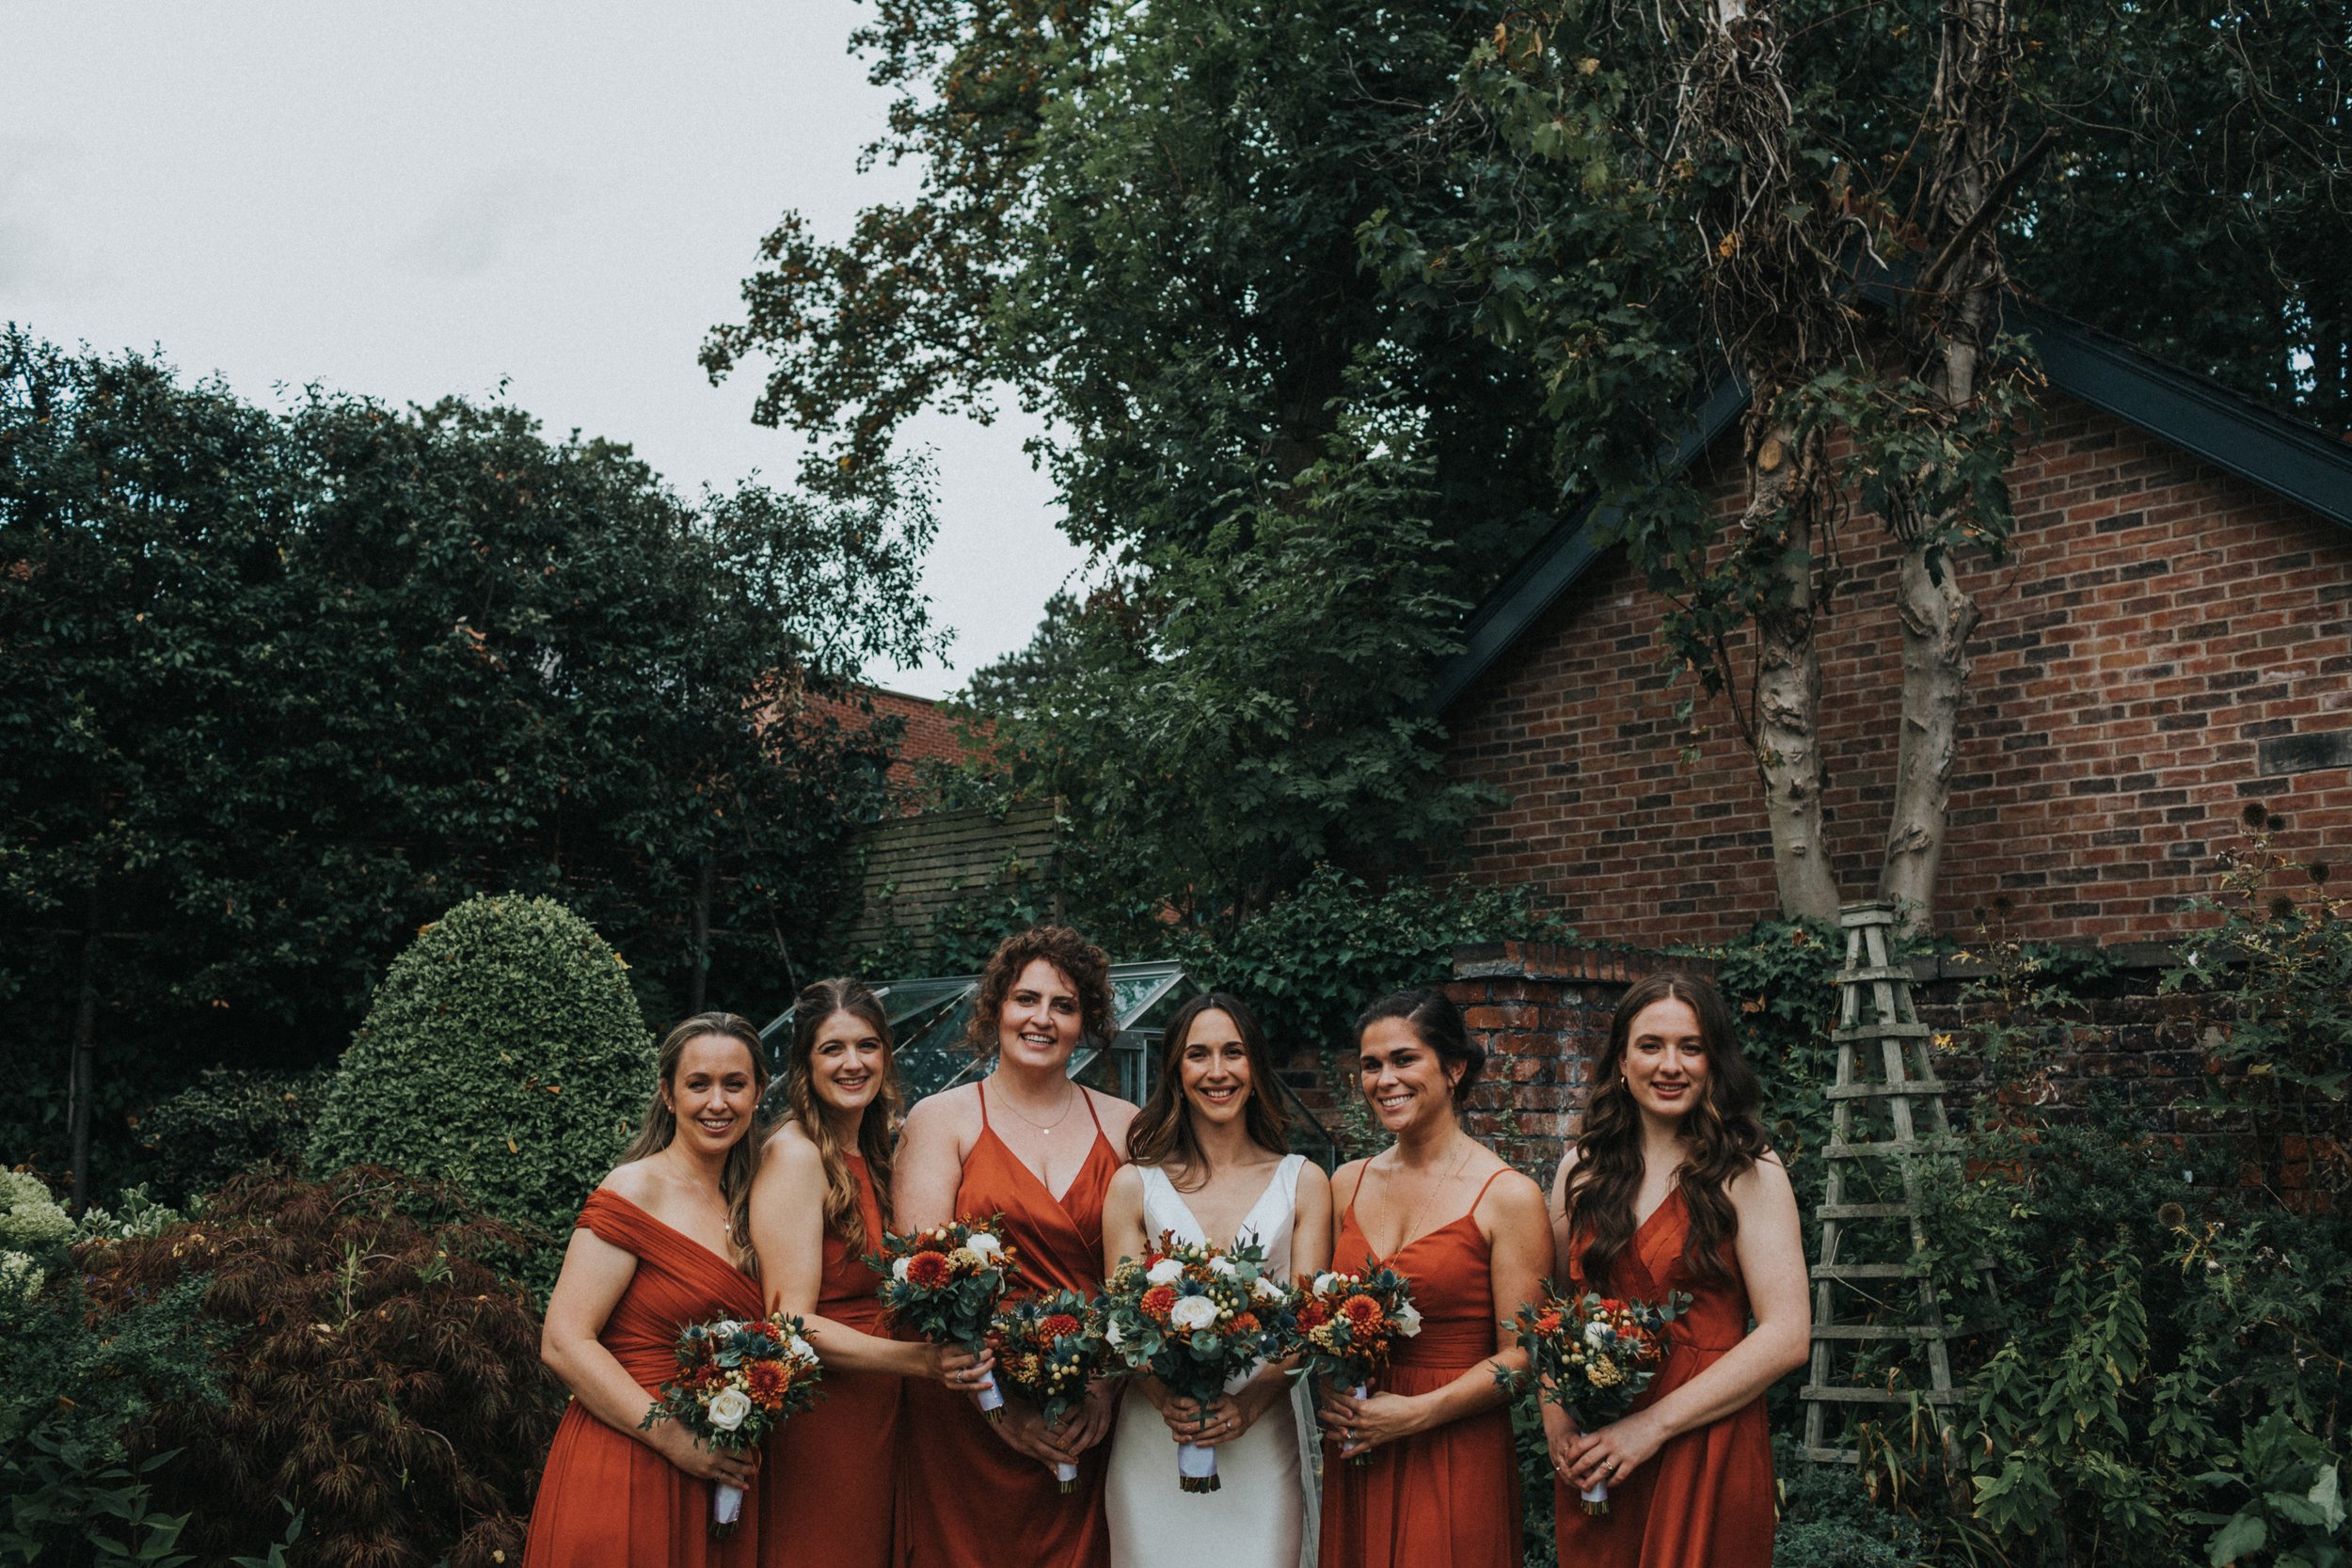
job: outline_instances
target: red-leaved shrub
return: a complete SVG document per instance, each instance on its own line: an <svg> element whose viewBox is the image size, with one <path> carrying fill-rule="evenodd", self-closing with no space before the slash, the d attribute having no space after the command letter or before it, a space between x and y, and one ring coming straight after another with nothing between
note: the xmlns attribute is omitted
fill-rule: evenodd
<svg viewBox="0 0 2352 1568"><path fill-rule="evenodd" d="M238 1179L213 1198L200 1218L154 1236L86 1250L88 1295L99 1319L192 1274L209 1275L201 1314L230 1333L221 1370L226 1404L161 1405L134 1431L140 1452L181 1451L152 1474L159 1509L194 1515L179 1544L208 1567L263 1548L284 1520L279 1498L306 1512L305 1528L289 1560L307 1568L486 1568L517 1563L532 1492L561 1408L561 1390L538 1362L539 1324L520 1288L490 1260L518 1257L524 1239L445 1188L365 1166L313 1182L264 1173Z"/></svg>

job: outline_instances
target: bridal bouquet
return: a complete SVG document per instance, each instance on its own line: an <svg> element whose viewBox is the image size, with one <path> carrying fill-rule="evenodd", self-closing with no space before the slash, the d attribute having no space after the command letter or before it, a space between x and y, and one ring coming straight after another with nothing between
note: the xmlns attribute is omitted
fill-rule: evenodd
<svg viewBox="0 0 2352 1568"><path fill-rule="evenodd" d="M1345 1386L1359 1400L1367 1397L1372 1380L1388 1366L1397 1341L1419 1334L1422 1321L1410 1299L1408 1278L1384 1264L1361 1275L1327 1271L1302 1286L1292 1301L1301 1362L1295 1375L1314 1375ZM1369 1454L1357 1454L1352 1461L1359 1466L1370 1464Z"/></svg>
<svg viewBox="0 0 2352 1568"><path fill-rule="evenodd" d="M881 1250L863 1260L883 1277L878 1293L888 1320L932 1343L961 1347L977 1356L985 1353L987 1333L1018 1269L1018 1254L1002 1243L995 1233L1000 1215L984 1227L962 1218L908 1235L885 1234ZM998 1418L1005 1401L992 1371L977 1393L980 1410L991 1420Z"/></svg>
<svg viewBox="0 0 2352 1568"><path fill-rule="evenodd" d="M681 1423L708 1449L740 1452L758 1447L776 1425L813 1403L822 1370L818 1355L803 1336L800 1319L778 1316L748 1323L732 1320L684 1326L675 1349L680 1370L661 1390L641 1424L646 1430L664 1418ZM722 1481L714 1490L710 1535L721 1539L732 1532L740 1517L743 1490Z"/></svg>
<svg viewBox="0 0 2352 1568"><path fill-rule="evenodd" d="M1107 1341L1131 1371L1154 1375L1170 1393L1205 1405L1222 1395L1231 1380L1282 1354L1287 1291L1263 1273L1264 1248L1254 1242L1226 1249L1178 1242L1165 1231L1143 1259L1124 1258L1111 1275L1104 1299ZM1180 1485L1185 1492L1205 1493L1219 1489L1215 1448L1179 1441Z"/></svg>
<svg viewBox="0 0 2352 1568"><path fill-rule="evenodd" d="M1057 1428L1085 1402L1091 1380L1106 1370L1109 1353L1103 1303L1064 1290L1044 1297L1024 1297L1006 1303L993 1323L997 1344L995 1372L1007 1388L1039 1409L1050 1430ZM1073 1492L1078 1466L1060 1461L1056 1467L1062 1493Z"/></svg>
<svg viewBox="0 0 2352 1568"><path fill-rule="evenodd" d="M1565 1410L1586 1433L1624 1417L1662 1368L1668 1350L1666 1325L1690 1304L1691 1296L1674 1291L1661 1306L1590 1293L1562 1298L1547 1285L1541 1301L1517 1308L1512 1325L1546 1399ZM1608 1513L1608 1484L1601 1481L1581 1491L1584 1513Z"/></svg>

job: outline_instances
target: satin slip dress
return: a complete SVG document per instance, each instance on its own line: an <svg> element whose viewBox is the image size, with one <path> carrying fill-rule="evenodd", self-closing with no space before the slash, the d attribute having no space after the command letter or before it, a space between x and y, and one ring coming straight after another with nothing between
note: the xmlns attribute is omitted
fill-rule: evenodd
<svg viewBox="0 0 2352 1568"><path fill-rule="evenodd" d="M1554 1481L1559 1560L1564 1568L1771 1568L1777 1501L1764 1398L1760 1395L1747 1406L1667 1442L1650 1462L1610 1488L1608 1514L1584 1516L1577 1491ZM1689 1229L1688 1207L1677 1186L1643 1225L1602 1287L1583 1278L1580 1248L1571 1248L1567 1274L1572 1287L1656 1303L1675 1290L1692 1294L1692 1304L1668 1325L1669 1351L1665 1364L1635 1407L1643 1408L1690 1381L1737 1345L1749 1329L1749 1304L1735 1258L1726 1257L1729 1279L1701 1284L1681 1257Z"/></svg>
<svg viewBox="0 0 2352 1568"><path fill-rule="evenodd" d="M1062 1495L1052 1467L1011 1449L993 1432L969 1397L930 1380L908 1384L902 1418L899 1562L906 1568L1108 1568L1108 1551L1103 1500L1107 1442L1084 1454L1074 1494ZM955 1202L956 1215L979 1222L1001 1214L1001 1238L1020 1254L1020 1288L1043 1292L1065 1289L1094 1294L1101 1290L1104 1197L1120 1161L1086 1096L1095 1132L1086 1161L1057 1199L989 1126L985 1081L978 1086L983 1127L963 1166Z"/></svg>
<svg viewBox="0 0 2352 1568"><path fill-rule="evenodd" d="M905 1381L894 1374L825 1369L816 1406L794 1417L771 1438L760 1480L762 1568L891 1568L896 1545L898 1427ZM817 1315L869 1335L886 1338L878 1293L879 1277L847 1241L829 1228L824 1237ZM858 1208L871 1251L882 1246L883 1225L878 1197L863 1158L851 1153L846 1159L858 1189Z"/></svg>
<svg viewBox="0 0 2352 1568"><path fill-rule="evenodd" d="M1220 1489L1207 1494L1187 1494L1180 1488L1175 1444L1162 1417L1138 1389L1125 1391L1112 1444L1106 1495L1112 1568L1297 1568L1314 1561L1312 1517L1316 1482L1308 1449L1312 1428L1302 1382L1237 1440L1216 1447ZM1265 1275L1281 1284L1290 1281L1297 1182L1306 1156L1287 1155L1237 1229L1236 1240L1254 1240L1265 1248ZM1141 1167L1144 1231L1152 1239L1166 1231L1195 1244L1212 1243L1184 1199L1160 1169ZM1227 1392L1236 1391L1255 1375L1244 1372L1228 1381Z"/></svg>
<svg viewBox="0 0 2352 1568"><path fill-rule="evenodd" d="M1319 1568L1521 1568L1523 1556L1520 1486L1508 1406L1502 1405L1373 1449L1365 1465L1343 1457L1337 1440L1326 1438ZM1358 1223L1352 1193L1334 1248L1333 1270L1359 1275L1385 1262L1406 1275L1423 1324L1420 1335L1403 1341L1375 1387L1409 1396L1441 1388L1498 1353L1498 1312L1491 1286L1489 1247L1473 1216L1500 1169L1480 1189L1468 1212L1376 1261Z"/></svg>
<svg viewBox="0 0 2352 1568"><path fill-rule="evenodd" d="M745 1501L741 1524L727 1541L712 1543L707 1534L714 1483L687 1475L636 1437L609 1426L574 1399L560 1419L534 1504L522 1568L752 1568L759 1553L759 1494L756 1482ZM682 1326L723 1319L755 1320L762 1314L761 1293L752 1277L696 1242L615 1193L600 1188L590 1195L575 1225L638 1258L637 1270L597 1338L652 1402L677 1367L674 1348Z"/></svg>

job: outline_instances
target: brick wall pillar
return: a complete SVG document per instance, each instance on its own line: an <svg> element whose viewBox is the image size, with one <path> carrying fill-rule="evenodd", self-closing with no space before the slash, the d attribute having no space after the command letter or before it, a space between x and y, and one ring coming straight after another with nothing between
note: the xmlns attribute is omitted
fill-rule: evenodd
<svg viewBox="0 0 2352 1568"><path fill-rule="evenodd" d="M1630 984L1662 968L1711 974L1713 965L1700 959L1620 949L1602 949L1552 943L1510 942L1456 946L1447 993L1462 1010L1470 1033L1488 1053L1486 1070L1470 1106L1469 1130L1548 1187L1568 1134L1586 1099L1592 1054L1604 1044L1613 1011Z"/></svg>

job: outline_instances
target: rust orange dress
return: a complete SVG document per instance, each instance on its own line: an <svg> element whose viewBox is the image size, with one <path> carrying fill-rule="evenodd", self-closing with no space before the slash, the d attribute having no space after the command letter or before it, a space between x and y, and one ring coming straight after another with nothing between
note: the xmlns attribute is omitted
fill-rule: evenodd
<svg viewBox="0 0 2352 1568"><path fill-rule="evenodd" d="M1107 1443L1083 1455L1075 1493L1062 1496L1052 1468L1011 1449L992 1432L969 1397L931 1381L908 1384L902 1426L899 1563L904 1568L997 1568L1009 1562L1036 1568L1108 1568L1108 1534L1104 1508ZM1120 1162L1087 1099L1096 1132L1085 1164L1057 1200L988 1125L984 1082L979 1086L983 1129L963 1167L955 1205L958 1216L977 1219L1001 1213L1003 1237L1019 1254L1025 1288L1097 1292L1102 1287L1103 1209L1107 1187Z"/></svg>
<svg viewBox="0 0 2352 1568"><path fill-rule="evenodd" d="M1520 1486L1507 1404L1372 1449L1367 1465L1342 1457L1336 1441L1326 1442L1318 1568L1521 1568L1523 1556ZM1492 1295L1489 1247L1475 1222L1475 1209L1495 1178L1491 1176L1466 1214L1412 1241L1385 1261L1411 1280L1411 1299L1423 1320L1421 1334L1402 1342L1377 1386L1398 1394L1416 1395L1441 1388L1498 1352L1498 1310ZM1334 1246L1332 1270L1359 1274L1377 1265L1357 1220L1353 1194Z"/></svg>
<svg viewBox="0 0 2352 1568"><path fill-rule="evenodd" d="M687 1475L642 1442L605 1424L575 1399L561 1418L535 1500L522 1568L755 1568L759 1543L757 1488L746 1500L741 1524L727 1541L715 1543L707 1536L713 1483ZM677 1366L673 1347L683 1325L729 1318L754 1320L763 1313L759 1290L752 1278L707 1248L612 1191L592 1192L575 1224L637 1257L638 1268L597 1338L652 1401Z"/></svg>
<svg viewBox="0 0 2352 1568"><path fill-rule="evenodd" d="M1760 1395L1746 1407L1667 1442L1650 1462L1610 1488L1608 1514L1585 1516L1577 1491L1554 1481L1559 1560L1564 1568L1771 1568L1777 1498L1764 1401ZM1660 1302L1672 1291L1689 1292L1692 1303L1668 1326L1669 1354L1658 1376L1634 1408L1641 1409L1698 1375L1739 1343L1748 1330L1750 1307L1733 1258L1731 1278L1706 1285L1695 1280L1681 1255L1690 1226L1687 1209L1678 1186L1641 1227L1603 1288L1585 1281L1579 1253L1572 1250L1567 1274L1575 1289L1601 1288L1628 1299Z"/></svg>
<svg viewBox="0 0 2352 1568"><path fill-rule="evenodd" d="M759 1485L763 1568L889 1568L894 1557L898 1426L904 1383L896 1375L826 1369L817 1404L791 1418L770 1440ZM867 1334L883 1338L877 1276L847 1241L829 1230L824 1238L817 1315ZM879 1201L863 1159L851 1153L847 1160L859 1190L859 1210L871 1249L879 1249L884 1233Z"/></svg>

